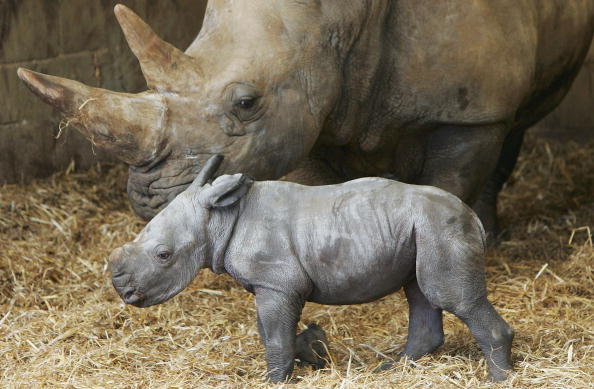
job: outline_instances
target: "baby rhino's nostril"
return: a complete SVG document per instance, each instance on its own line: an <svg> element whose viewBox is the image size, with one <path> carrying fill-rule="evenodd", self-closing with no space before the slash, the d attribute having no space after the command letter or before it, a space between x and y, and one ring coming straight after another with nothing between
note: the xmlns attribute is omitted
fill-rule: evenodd
<svg viewBox="0 0 594 389"><path fill-rule="evenodd" d="M138 302L142 299L142 295L136 292L137 291L133 288L128 288L120 294L122 298L123 301L127 304L134 304Z"/></svg>
<svg viewBox="0 0 594 389"><path fill-rule="evenodd" d="M131 279L131 275L120 271L114 272L112 270L112 283L116 290L120 290L126 288L129 283Z"/></svg>

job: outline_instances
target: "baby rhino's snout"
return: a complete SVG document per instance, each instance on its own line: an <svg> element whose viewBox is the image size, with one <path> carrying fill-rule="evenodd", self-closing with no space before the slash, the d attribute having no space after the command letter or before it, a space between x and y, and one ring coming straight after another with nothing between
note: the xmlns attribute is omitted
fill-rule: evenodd
<svg viewBox="0 0 594 389"><path fill-rule="evenodd" d="M121 269L121 262L123 259L123 248L120 247L112 251L109 258L110 265L109 263L111 274L112 272L112 277L116 277L120 273Z"/></svg>
<svg viewBox="0 0 594 389"><path fill-rule="evenodd" d="M132 273L126 270L126 252L125 248L117 248L110 254L110 268L112 275L112 283L115 289L125 303L135 305L142 300L142 296L132 284Z"/></svg>

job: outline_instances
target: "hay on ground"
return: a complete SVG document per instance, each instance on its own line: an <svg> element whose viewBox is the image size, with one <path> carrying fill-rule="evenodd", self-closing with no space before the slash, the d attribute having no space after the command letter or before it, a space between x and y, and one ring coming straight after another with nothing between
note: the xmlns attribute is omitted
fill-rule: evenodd
<svg viewBox="0 0 594 389"><path fill-rule="evenodd" d="M186 291L165 304L143 310L123 305L110 284L106 257L111 250L134 237L144 224L131 213L125 194L126 171L121 166L102 167L83 174L63 173L27 186L5 186L0 189L0 387L144 388L151 387L208 388L243 388L266 387L264 352L257 335L253 298L228 276L217 276L205 270ZM499 387L538 388L590 388L594 374L594 253L591 230L594 226L594 145L557 144L529 139L515 173L500 202L503 223L508 231L508 239L487 255L489 296L499 312L516 330L513 352L516 373ZM445 315L446 342L438 352L414 362L398 363L394 369L378 375L371 372L383 361L382 354L395 355L404 346L407 330L407 305L401 292L367 305L329 307L307 303L300 325L316 321L328 332L331 363L327 369L314 372L306 368L297 368L294 388L487 387L485 360L467 328L450 314Z"/></svg>

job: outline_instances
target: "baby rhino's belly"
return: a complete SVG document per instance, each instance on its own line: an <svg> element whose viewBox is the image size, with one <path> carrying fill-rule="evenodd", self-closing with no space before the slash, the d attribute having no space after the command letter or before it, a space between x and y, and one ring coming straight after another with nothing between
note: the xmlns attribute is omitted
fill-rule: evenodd
<svg viewBox="0 0 594 389"><path fill-rule="evenodd" d="M378 256L370 258L336 258L332 260L321 260L318 266L308 272L313 283L313 290L308 299L310 301L322 304L355 304L373 301L396 291L415 277L415 264L414 253L402 252L407 250L401 250L398 256Z"/></svg>

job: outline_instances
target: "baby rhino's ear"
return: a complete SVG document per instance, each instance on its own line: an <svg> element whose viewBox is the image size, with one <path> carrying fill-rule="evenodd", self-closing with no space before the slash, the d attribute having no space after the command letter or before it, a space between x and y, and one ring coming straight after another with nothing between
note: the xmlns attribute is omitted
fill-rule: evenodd
<svg viewBox="0 0 594 389"><path fill-rule="evenodd" d="M236 174L234 175L224 175L219 177L209 186L204 186L198 196L199 203L205 208L213 208L229 206L235 203L245 195L253 183L253 180L244 174Z"/></svg>

